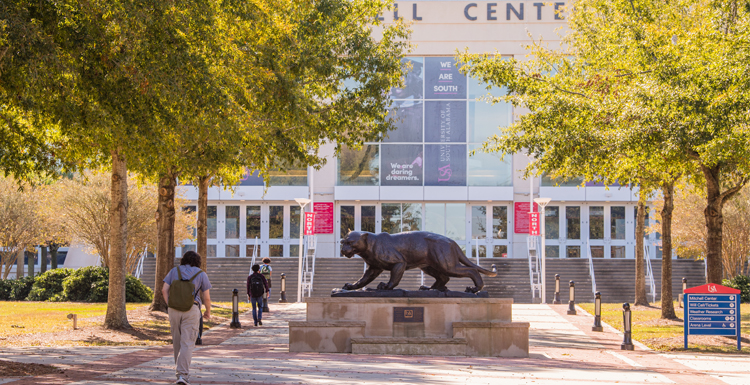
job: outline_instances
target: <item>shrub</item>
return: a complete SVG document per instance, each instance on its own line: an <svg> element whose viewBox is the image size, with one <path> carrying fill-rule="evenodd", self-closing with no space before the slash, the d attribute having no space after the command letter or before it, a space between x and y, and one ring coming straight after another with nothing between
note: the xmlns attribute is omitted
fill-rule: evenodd
<svg viewBox="0 0 750 385"><path fill-rule="evenodd" d="M11 285L10 280L8 280L0 279L0 300L6 301L10 299L10 295Z"/></svg>
<svg viewBox="0 0 750 385"><path fill-rule="evenodd" d="M54 301L63 299L62 293L63 291L63 280L69 276L74 272L74 269L66 268L50 270L37 276L34 280L32 288L26 300L33 301L46 301L50 300Z"/></svg>
<svg viewBox="0 0 750 385"><path fill-rule="evenodd" d="M23 301L27 298L34 282L34 277L25 277L18 279L0 280L0 300Z"/></svg>
<svg viewBox="0 0 750 385"><path fill-rule="evenodd" d="M63 291L62 296L65 300L83 302L107 302L108 297L109 273L108 269L101 267L95 267L91 266L75 270L68 278L63 280ZM150 302L153 298L153 292L138 279L129 275L126 278L126 302Z"/></svg>
<svg viewBox="0 0 750 385"><path fill-rule="evenodd" d="M741 290L741 300L744 304L750 302L750 277L743 275L738 275L733 278L729 280L726 279L722 281L723 286L731 287L736 289Z"/></svg>

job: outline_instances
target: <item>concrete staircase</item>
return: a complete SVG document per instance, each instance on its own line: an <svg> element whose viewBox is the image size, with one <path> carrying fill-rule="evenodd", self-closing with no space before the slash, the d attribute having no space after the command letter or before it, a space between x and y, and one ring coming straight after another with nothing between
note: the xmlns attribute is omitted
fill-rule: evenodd
<svg viewBox="0 0 750 385"><path fill-rule="evenodd" d="M493 263L497 266L498 277L484 277L485 287L491 298L513 298L515 303L531 303L531 295L527 259L485 258L480 260L480 264L488 270ZM634 285L635 260L594 259L597 288L602 294L603 302L633 302L635 294ZM561 303L569 302L569 280L576 282L576 302L593 302L593 294L587 259L548 259L546 265L547 302L552 303L555 287L554 274L561 274ZM230 301L233 289L238 288L241 300L245 300L245 287L251 259L247 258L209 258L208 263L208 274L213 286L211 296L214 301ZM316 268L312 297L329 297L333 288L341 288L345 282L353 283L362 276L364 263L359 257L351 258L318 258ZM273 275L271 303L279 302L280 274L286 273L287 300L296 302L297 258L276 258L272 260ZM705 284L703 261L673 260L673 295L680 293L682 276L688 278L689 287ZM399 288L415 290L420 286L420 272L416 270L406 271ZM149 258L144 261L142 280L147 286L154 288L155 258ZM453 278L448 284L449 289L459 291L474 285L469 278ZM652 260L658 302L661 289L661 260ZM388 282L389 274L385 272L368 286L374 287L380 282ZM425 275L425 285L430 286L435 280Z"/></svg>

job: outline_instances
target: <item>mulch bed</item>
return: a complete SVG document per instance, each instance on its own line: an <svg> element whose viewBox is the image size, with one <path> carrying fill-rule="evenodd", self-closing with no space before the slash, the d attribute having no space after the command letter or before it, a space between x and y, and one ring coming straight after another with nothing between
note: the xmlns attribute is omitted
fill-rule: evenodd
<svg viewBox="0 0 750 385"><path fill-rule="evenodd" d="M33 363L19 363L0 359L0 377L10 377L33 376L57 373L63 373L64 371L53 366Z"/></svg>

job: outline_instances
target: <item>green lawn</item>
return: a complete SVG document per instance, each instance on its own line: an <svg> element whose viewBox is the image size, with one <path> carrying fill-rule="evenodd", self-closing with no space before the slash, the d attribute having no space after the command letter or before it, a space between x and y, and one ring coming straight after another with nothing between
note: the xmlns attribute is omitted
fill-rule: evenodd
<svg viewBox="0 0 750 385"><path fill-rule="evenodd" d="M87 303L53 302L0 301L0 337L6 337L23 334L51 332L72 328L72 320L67 320L67 314L73 313L78 315L79 327L92 325L82 319L105 315L106 303ZM128 304L127 309L132 310L149 304Z"/></svg>
<svg viewBox="0 0 750 385"><path fill-rule="evenodd" d="M632 327L633 339L643 343L653 349L664 351L674 351L685 350L683 341L684 335L682 318L684 314L682 310L675 301L675 311L680 319L678 322L665 320L660 320L661 312L660 308L654 307L646 309L642 308L632 311L633 322ZM602 304L602 321L623 332L622 303ZM721 338L722 344L702 344L690 342L690 351L704 351L736 353L736 339ZM741 328L745 339L750 332L750 304L741 304L742 321ZM578 305L592 315L594 312L594 303L584 303ZM750 353L750 345L743 342L742 353ZM691 336L691 341L695 338Z"/></svg>

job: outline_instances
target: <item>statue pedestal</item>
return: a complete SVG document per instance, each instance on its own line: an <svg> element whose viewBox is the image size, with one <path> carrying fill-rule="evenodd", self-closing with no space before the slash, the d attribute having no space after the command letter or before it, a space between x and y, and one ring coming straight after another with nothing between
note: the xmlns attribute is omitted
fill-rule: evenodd
<svg viewBox="0 0 750 385"><path fill-rule="evenodd" d="M529 324L525 322L512 322L512 299L480 298L354 298L341 297L337 298L307 298L307 321L289 322L289 352L315 352L410 355L528 357L528 334Z"/></svg>

